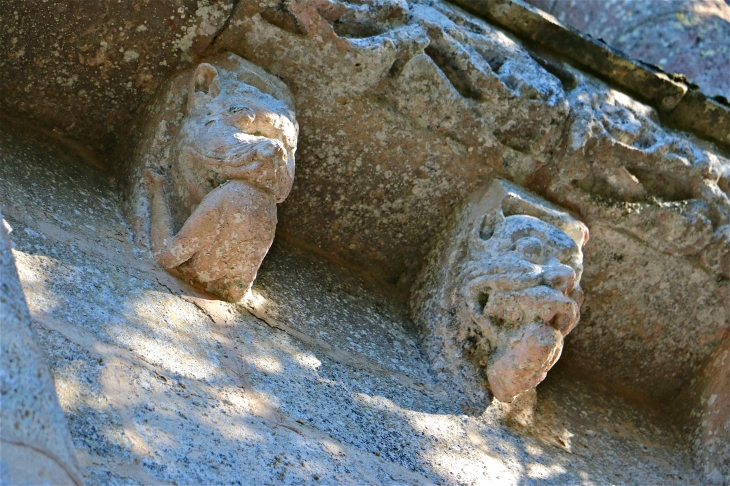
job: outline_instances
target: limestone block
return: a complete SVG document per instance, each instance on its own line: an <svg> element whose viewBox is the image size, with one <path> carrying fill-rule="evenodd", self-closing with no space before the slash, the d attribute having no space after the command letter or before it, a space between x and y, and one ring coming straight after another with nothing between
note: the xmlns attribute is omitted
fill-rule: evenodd
<svg viewBox="0 0 730 486"><path fill-rule="evenodd" d="M470 198L463 209L456 213L451 229L440 235L441 240L432 253L416 284L411 300L412 313L422 331L426 350L440 378L450 381L473 402L482 398L485 383L497 399L506 403L540 383L560 356L564 338L578 323L583 294L579 284L583 267L581 250L588 237L587 227L564 211L508 182L497 180Z"/></svg>
<svg viewBox="0 0 730 486"><path fill-rule="evenodd" d="M604 87L581 76L582 82L568 95L571 105L570 130L560 162L560 170L553 175L547 196L580 213L587 222L600 220L634 236L647 245L667 254L685 256L700 255L711 242L721 237L715 232L730 222L730 194L724 186L730 161L702 142L664 129L658 123L658 116L654 110L622 94ZM711 258L720 261L730 255L730 246L713 250L721 255ZM723 271L718 266L705 266L711 272L722 275Z"/></svg>
<svg viewBox="0 0 730 486"><path fill-rule="evenodd" d="M284 84L258 67L233 54L220 54L175 77L148 111L137 147L128 167L127 206L138 241L145 244L148 230L150 246L157 262L172 273L227 300L238 301L248 289L273 240L277 222L276 205L287 197L293 182L298 129L291 99Z"/></svg>
<svg viewBox="0 0 730 486"><path fill-rule="evenodd" d="M3 0L0 5L0 87L3 93L2 110L25 118L57 135L75 140L79 146L97 153L102 165L117 169L119 158L104 156L114 149L127 146L130 126L141 108L170 76L193 65L224 26L235 4L234 0L132 0L120 2L93 2L70 0L50 0L46 2L27 2L23 0Z"/></svg>
<svg viewBox="0 0 730 486"><path fill-rule="evenodd" d="M567 138L552 163L536 171L528 186L548 199L575 212L590 227L592 239L584 249L586 264L582 284L586 294L581 327L569 337L563 358L574 367L665 408L671 414L681 405L676 398L718 346L730 320L730 287L726 278L730 246L725 234L730 215L730 195L727 184L730 161L707 142L661 127L657 113L651 108L566 67L565 72L576 87L567 94L571 105Z"/></svg>
<svg viewBox="0 0 730 486"><path fill-rule="evenodd" d="M685 431L695 455L695 465L703 474L707 485L730 485L730 333L726 333L722 344L713 354L699 371L695 379L682 398L687 399L693 404Z"/></svg>
<svg viewBox="0 0 730 486"><path fill-rule="evenodd" d="M0 214L0 431L0 484L77 484L82 484L74 448L68 431L65 418L57 398L52 377L43 358L42 352L36 343L30 325L30 316L16 270L6 223Z"/></svg>
<svg viewBox="0 0 730 486"><path fill-rule="evenodd" d="M435 3L429 6L415 4L412 8L412 22L420 26L428 35L423 57L415 56L404 64L402 71L394 70L393 88L389 97L393 104L419 124L436 128L467 145L478 145L491 138L519 152L538 153L555 143L560 133L552 128L566 118L568 105L562 88L558 79L546 73L523 49L503 33L492 28L466 23L471 19L457 9ZM471 127L481 127L469 138Z"/></svg>
<svg viewBox="0 0 730 486"><path fill-rule="evenodd" d="M299 110L297 114L302 127L297 164L297 183L288 202L281 207L280 231L324 250L406 289L419 269L433 234L440 232L456 204L498 175L518 181L545 162L561 134L568 108L561 82L537 63L518 42L483 21L443 2L393 0L354 2L309 0L271 4L240 1L227 28L217 39L213 47L237 53L283 79L291 89Z"/></svg>

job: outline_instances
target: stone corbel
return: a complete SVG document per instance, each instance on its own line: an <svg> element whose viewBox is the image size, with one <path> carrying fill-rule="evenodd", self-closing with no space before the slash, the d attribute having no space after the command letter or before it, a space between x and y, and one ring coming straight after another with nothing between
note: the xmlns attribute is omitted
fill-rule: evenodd
<svg viewBox="0 0 730 486"><path fill-rule="evenodd" d="M578 324L583 296L579 283L582 271L582 248L588 238L587 227L563 210L509 182L497 180L470 198L432 252L418 279L411 299L412 313L422 332L427 353L439 378L453 384L473 403L486 398L486 388L501 402L511 402L517 395L532 389L544 379L561 354L564 337Z"/></svg>
<svg viewBox="0 0 730 486"><path fill-rule="evenodd" d="M250 287L261 263L273 241L277 222L277 204L286 198L293 184L298 127L290 94L284 83L257 66L231 53L224 53L174 77L148 109L128 171L126 206L138 243L149 246L157 262L171 273L225 300L238 301Z"/></svg>

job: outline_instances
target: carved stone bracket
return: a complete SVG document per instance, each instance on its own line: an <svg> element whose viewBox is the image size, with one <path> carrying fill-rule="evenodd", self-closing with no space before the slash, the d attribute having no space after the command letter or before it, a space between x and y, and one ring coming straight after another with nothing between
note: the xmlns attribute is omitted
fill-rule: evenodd
<svg viewBox="0 0 730 486"><path fill-rule="evenodd" d="M298 127L288 90L282 82L262 69L233 54L227 53L215 57L175 77L149 109L128 172L127 209L139 243L149 243L158 263L172 273L227 300L238 301L248 290L273 240L277 221L276 205L287 197L293 183Z"/></svg>
<svg viewBox="0 0 730 486"><path fill-rule="evenodd" d="M560 356L564 338L578 323L583 295L579 283L583 267L581 249L588 239L588 228L564 211L508 182L497 180L470 198L432 252L417 282L411 300L412 312L423 333L425 348L440 379L450 381L466 395L468 401L481 401L487 386L498 400L508 402L540 383Z"/></svg>

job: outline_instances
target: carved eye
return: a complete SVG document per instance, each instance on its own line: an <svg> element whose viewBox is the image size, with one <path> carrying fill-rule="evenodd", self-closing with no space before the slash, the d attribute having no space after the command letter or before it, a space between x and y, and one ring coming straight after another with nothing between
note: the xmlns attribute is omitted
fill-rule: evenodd
<svg viewBox="0 0 730 486"><path fill-rule="evenodd" d="M253 115L253 110L245 105L241 104L234 104L229 107L228 112L232 114L236 114L238 113L242 114Z"/></svg>
<svg viewBox="0 0 730 486"><path fill-rule="evenodd" d="M234 104L229 107L228 111L231 116L231 123L240 129L246 131L256 119L256 115L253 109L243 104Z"/></svg>
<svg viewBox="0 0 730 486"><path fill-rule="evenodd" d="M495 213L491 214L485 214L482 224L479 235L482 240L486 240L490 239L493 235L497 226L501 223L500 219L500 215Z"/></svg>
<svg viewBox="0 0 730 486"><path fill-rule="evenodd" d="M544 251L544 243L539 239L532 237L525 238L522 238L514 243L514 251L521 254L530 261L537 263L542 259Z"/></svg>

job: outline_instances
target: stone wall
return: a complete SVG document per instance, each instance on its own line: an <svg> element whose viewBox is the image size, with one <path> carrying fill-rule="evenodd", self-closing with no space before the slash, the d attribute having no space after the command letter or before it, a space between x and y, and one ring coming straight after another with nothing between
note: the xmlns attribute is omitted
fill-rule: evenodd
<svg viewBox="0 0 730 486"><path fill-rule="evenodd" d="M723 343L709 359L699 374L694 379L686 394L694 407L690 413L691 419L686 432L696 455L697 465L711 484L725 484L727 480L728 463L730 458L730 407L726 398L730 393L730 340L726 334Z"/></svg>
<svg viewBox="0 0 730 486"><path fill-rule="evenodd" d="M638 404L658 410L669 429L682 428L705 478L721 484L730 473L720 441L726 405L722 377L730 311L730 108L706 83L723 81L710 72L695 84L629 57L560 23L561 18L651 62L654 50L640 50L634 35L651 26L640 22L628 33L614 33L618 9L589 28L566 2L539 3L556 17L516 0L459 0L454 4L432 0L229 2L165 2L97 5L55 0L33 9L25 3L0 0L0 42L0 110L6 128L1 208L31 231L74 246L77 238L99 259L94 232L104 226L103 254L126 254L119 265L133 265L136 287L107 267L99 281L116 280L135 301L144 288L173 299L170 309L194 308L179 295L201 297L155 265L145 237L151 230L149 208L142 201L153 168L162 178L161 193L179 191L173 166L182 150L177 130L184 124L200 73L200 96L214 97L210 65L228 86L252 86L279 101L292 125L299 123L298 142L286 146L292 166L296 150L296 178L288 199L267 216L268 248L275 223L278 239L358 273L385 291L384 301L400 306L418 292L435 254L457 241L452 230L465 222L474 198L498 179L588 229L581 238L583 303L577 328L560 330L545 317L542 328L561 331L562 367ZM153 319L166 337L129 338L152 312L132 310L106 328L107 303L83 304L58 287L40 288L33 278L43 272L50 281L67 270L41 269L24 256L25 291L38 306L55 295L81 306L90 320L44 311L68 339L97 352L96 339L131 351L106 350L117 360L152 360L152 366L163 366L150 350L159 338L177 350L188 322L171 310L171 324ZM468 355L469 339L454 338L446 350L428 344L436 321L454 331L448 305L426 318L412 303L414 321L398 321L408 338L395 340L425 350L429 360L374 371L430 393L447 383L439 378L439 356L451 354L483 374L474 393L447 385L459 409L433 408L448 415L490 413L508 406L492 401L488 375L504 339L485 339L483 356ZM129 457L162 448L163 439L143 435L135 413L146 414L114 393L107 379L84 395L110 404L110 435ZM335 350L359 339L344 332L354 321L344 313L332 318L312 295L313 323L334 321L351 340L331 342L303 324L280 304L279 328L344 360ZM722 2L701 9L678 3L665 12L683 25L670 36L697 35L712 44L713 26L726 27ZM229 92L215 115L242 137L276 139L277 135L239 128L243 116ZM205 195L193 188L172 207L172 237L196 211ZM270 90L221 66L237 56L271 86ZM269 295L272 303L295 287L298 259L290 270L273 272L286 284ZM256 301L224 307L247 323L249 311L271 325ZM210 281L206 268L186 275L162 260L155 247L156 262L195 285ZM212 194L235 177L216 178L202 170L199 182ZM554 363L556 333L551 351L529 381L531 389ZM53 174L64 189L35 195L40 179ZM144 463L134 477L182 478ZM89 410L62 398L66 412L82 422ZM525 416L557 417L540 408L540 387ZM203 110L190 132L203 137L211 114ZM342 304L352 312L378 313L375 296L360 307ZM306 422L307 412L291 398L282 408ZM88 481L93 462L109 452L92 448L84 461ZM67 322L101 333L94 340L58 323ZM207 289L237 301L251 279L233 295L214 285ZM265 383L261 389L275 398L286 385ZM333 432L344 445L363 447L353 436ZM28 232L26 255L45 238ZM201 356L231 336L195 347ZM347 366L359 367L362 350L354 347ZM417 460L391 459L413 474ZM260 149L252 160L274 159L275 151ZM48 214L22 215L30 207L42 207ZM202 394L217 395L200 375ZM725 55L721 45L702 62ZM237 372L225 365L219 379ZM451 468L440 477L457 481ZM424 469L438 469L431 455ZM228 213L214 204L210 214ZM564 435L549 432L551 444ZM248 118L269 116L259 109ZM123 206L132 227L120 217ZM246 184L266 184L252 176ZM380 347L396 346L389 337ZM208 230L190 238L208 238Z"/></svg>

